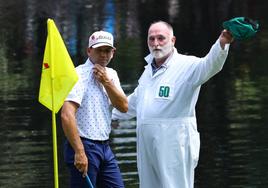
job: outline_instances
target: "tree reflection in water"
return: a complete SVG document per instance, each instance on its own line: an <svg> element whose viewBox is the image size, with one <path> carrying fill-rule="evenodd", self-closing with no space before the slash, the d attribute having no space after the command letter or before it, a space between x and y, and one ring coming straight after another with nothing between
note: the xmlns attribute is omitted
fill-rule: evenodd
<svg viewBox="0 0 268 188"><path fill-rule="evenodd" d="M138 1L127 0L123 1L103 0L36 1L32 0L22 1L9 0L0 2L0 88L1 114L0 125L1 129L0 136L2 156L0 154L0 187L53 187L53 168L51 126L51 113L37 102L42 60L46 37L46 19L50 17L54 19L61 33L75 65L85 62L87 39L88 35L98 29L108 30L114 34L117 48L115 59L109 65L117 70L126 93L132 92L143 69L144 63L143 58L148 52L146 42L147 32L150 22L162 19L168 21L173 25L176 38L176 46L180 53L204 56L221 31L221 23L225 20L237 16L248 16L260 21L261 31L254 39L241 42L237 41L232 46L224 69L202 87L199 100L197 105L198 129L201 133L201 147L200 160L196 172L196 187L200 188L221 187L267 187L268 183L267 164L268 145L267 134L267 84L268 78L267 74L268 66L267 62L268 36L267 25L268 13L265 8L268 2L259 0L245 0L242 4L238 1L218 1L184 0L150 1L146 0ZM136 164L136 139L135 128L136 124L135 120L120 122L120 126L112 131L112 146L119 161L126 187L130 188L138 187L138 182ZM68 187L68 172L63 162L62 149L64 138L58 118L58 137L59 173L60 187Z"/></svg>

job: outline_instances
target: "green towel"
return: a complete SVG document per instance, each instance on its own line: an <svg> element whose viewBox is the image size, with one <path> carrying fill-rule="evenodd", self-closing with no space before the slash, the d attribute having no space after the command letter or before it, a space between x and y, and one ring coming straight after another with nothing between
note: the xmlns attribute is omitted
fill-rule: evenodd
<svg viewBox="0 0 268 188"><path fill-rule="evenodd" d="M236 39L238 40L242 40L250 38L254 36L256 36L255 35L259 29L259 25L258 21L255 21L251 19L244 17L237 17L224 22L223 23L223 28L224 28L231 32L232 36Z"/></svg>

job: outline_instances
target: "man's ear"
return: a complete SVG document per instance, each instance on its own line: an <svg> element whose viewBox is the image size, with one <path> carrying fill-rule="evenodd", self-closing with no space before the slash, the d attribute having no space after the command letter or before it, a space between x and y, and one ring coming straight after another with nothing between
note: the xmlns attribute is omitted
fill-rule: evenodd
<svg viewBox="0 0 268 188"><path fill-rule="evenodd" d="M174 35L171 40L172 40L173 45L175 45L176 37Z"/></svg>
<svg viewBox="0 0 268 188"><path fill-rule="evenodd" d="M89 57L90 51L93 49L91 48L87 48L87 54Z"/></svg>

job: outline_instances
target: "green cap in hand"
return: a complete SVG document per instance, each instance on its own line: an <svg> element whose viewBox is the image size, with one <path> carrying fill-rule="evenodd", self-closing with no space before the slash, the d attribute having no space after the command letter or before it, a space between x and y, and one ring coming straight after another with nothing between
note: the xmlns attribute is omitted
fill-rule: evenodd
<svg viewBox="0 0 268 188"><path fill-rule="evenodd" d="M259 29L259 24L258 22L248 18L244 17L237 17L224 22L223 23L223 28L231 32L232 35L235 39L240 40L247 39L252 37L255 36L255 35Z"/></svg>

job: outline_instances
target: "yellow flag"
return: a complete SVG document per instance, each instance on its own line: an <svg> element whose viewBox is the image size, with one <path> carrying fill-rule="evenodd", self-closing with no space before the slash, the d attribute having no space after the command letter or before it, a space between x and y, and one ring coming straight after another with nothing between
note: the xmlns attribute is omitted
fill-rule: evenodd
<svg viewBox="0 0 268 188"><path fill-rule="evenodd" d="M65 99L78 79L78 76L76 72L72 61L62 39L53 20L48 19L47 24L48 33L47 37L46 44L43 61L41 78L39 94L39 102L55 113L57 113L63 104Z"/></svg>

